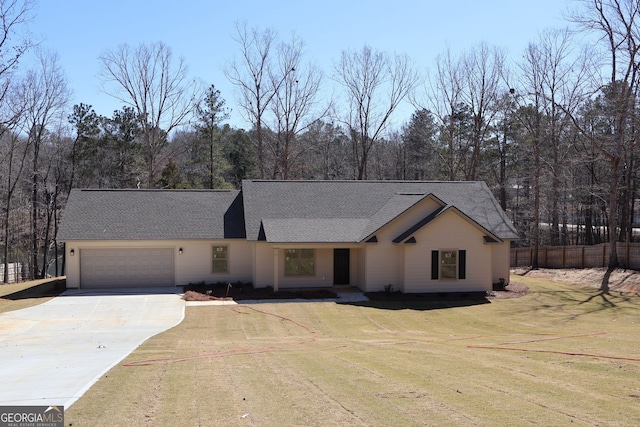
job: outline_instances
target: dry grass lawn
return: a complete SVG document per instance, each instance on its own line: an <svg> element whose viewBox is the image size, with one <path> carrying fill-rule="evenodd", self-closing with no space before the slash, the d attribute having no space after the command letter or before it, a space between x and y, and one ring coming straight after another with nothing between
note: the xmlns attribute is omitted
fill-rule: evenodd
<svg viewBox="0 0 640 427"><path fill-rule="evenodd" d="M513 278L531 289L525 297L444 309L430 309L429 303L383 302L344 305L332 303L277 303L231 306L188 307L185 320L174 328L150 339L102 378L64 414L68 426L318 426L517 425L628 426L640 424L640 296L630 293L601 294L597 289L554 283L545 279Z"/></svg>
<svg viewBox="0 0 640 427"><path fill-rule="evenodd" d="M0 313L31 307L45 302L63 292L65 288L65 279L55 278L53 279L46 279L10 284L0 284Z"/></svg>

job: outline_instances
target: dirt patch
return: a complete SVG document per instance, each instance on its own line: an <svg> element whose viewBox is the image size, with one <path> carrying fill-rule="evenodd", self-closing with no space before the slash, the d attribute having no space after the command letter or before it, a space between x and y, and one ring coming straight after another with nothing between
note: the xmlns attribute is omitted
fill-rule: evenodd
<svg viewBox="0 0 640 427"><path fill-rule="evenodd" d="M568 283L595 288L600 288L607 268L578 269L540 269L534 270L523 268L510 270L514 276L524 276L536 278L541 278L564 283ZM640 272L634 270L616 269L611 274L609 278L609 283L610 291L640 293ZM511 283L509 286L517 285L517 278L515 283Z"/></svg>
<svg viewBox="0 0 640 427"><path fill-rule="evenodd" d="M258 288L254 288L251 284L243 283L230 284L202 284L185 286L183 299L187 301L218 301L233 300L237 301L248 300L281 299L320 299L337 298L337 296L333 291L326 289L304 289L286 290L275 292L272 287Z"/></svg>
<svg viewBox="0 0 640 427"><path fill-rule="evenodd" d="M185 292L182 298L187 301L221 301L232 300L232 297L218 297L211 295L190 290Z"/></svg>
<svg viewBox="0 0 640 427"><path fill-rule="evenodd" d="M527 286L520 283L513 282L502 288L495 289L489 294L489 299L501 299L518 298L523 296L527 294L529 290Z"/></svg>

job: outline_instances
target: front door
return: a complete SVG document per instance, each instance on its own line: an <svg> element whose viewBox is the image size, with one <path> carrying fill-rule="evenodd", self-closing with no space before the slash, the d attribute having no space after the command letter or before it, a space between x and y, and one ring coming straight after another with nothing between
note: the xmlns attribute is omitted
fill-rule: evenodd
<svg viewBox="0 0 640 427"><path fill-rule="evenodd" d="M334 249L334 285L346 285L350 284L350 249Z"/></svg>

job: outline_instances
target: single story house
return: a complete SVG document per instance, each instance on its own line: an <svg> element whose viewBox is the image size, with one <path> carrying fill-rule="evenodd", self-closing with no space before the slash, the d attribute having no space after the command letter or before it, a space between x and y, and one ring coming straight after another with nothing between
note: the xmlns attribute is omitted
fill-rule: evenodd
<svg viewBox="0 0 640 427"><path fill-rule="evenodd" d="M291 288L351 285L366 291L379 291L390 285L403 292L466 292L489 291L500 279L509 280L510 242L518 238L518 234L484 182L360 181L308 181L244 180L241 190L156 190L74 189L70 194L59 231L59 240L65 242L67 288L178 286L200 282L252 282L255 287Z"/></svg>

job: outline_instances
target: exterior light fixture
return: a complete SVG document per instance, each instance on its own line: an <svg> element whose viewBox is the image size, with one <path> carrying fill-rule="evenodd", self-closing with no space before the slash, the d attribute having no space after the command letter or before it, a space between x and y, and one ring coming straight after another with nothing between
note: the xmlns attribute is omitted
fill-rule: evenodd
<svg viewBox="0 0 640 427"><path fill-rule="evenodd" d="M75 251L72 247L72 249L70 249L70 256L74 256L75 255Z"/></svg>
<svg viewBox="0 0 640 427"><path fill-rule="evenodd" d="M181 256L183 253L183 249L181 246L178 251L178 252Z"/></svg>

